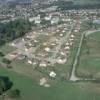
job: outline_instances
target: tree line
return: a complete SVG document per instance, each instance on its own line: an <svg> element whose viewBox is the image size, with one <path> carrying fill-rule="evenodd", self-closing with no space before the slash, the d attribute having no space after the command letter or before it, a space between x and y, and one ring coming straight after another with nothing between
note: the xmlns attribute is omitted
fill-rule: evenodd
<svg viewBox="0 0 100 100"><path fill-rule="evenodd" d="M7 22L9 23L0 23L0 45L2 45L7 42L11 41L19 37L23 36L23 35L31 30L31 26L32 26L30 22L28 20L22 19L18 19L18 20Z"/></svg>
<svg viewBox="0 0 100 100"><path fill-rule="evenodd" d="M76 9L74 10L87 9L99 9L100 7L100 3L96 4L85 4L81 5L77 4L78 5L73 4L67 5L69 4L65 5L61 5L61 4L57 7L60 8L62 10L69 10Z"/></svg>

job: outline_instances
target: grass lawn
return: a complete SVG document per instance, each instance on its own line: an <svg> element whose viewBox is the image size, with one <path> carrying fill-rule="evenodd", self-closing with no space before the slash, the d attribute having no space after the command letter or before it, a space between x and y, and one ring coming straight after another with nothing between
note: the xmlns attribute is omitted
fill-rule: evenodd
<svg viewBox="0 0 100 100"><path fill-rule="evenodd" d="M40 78L46 75L42 73L35 69L34 70L34 66L29 64L28 65L27 59L22 59L24 60L17 60L13 61L11 65L14 67L11 69L11 70L24 75L36 80L37 81L39 81Z"/></svg>
<svg viewBox="0 0 100 100"><path fill-rule="evenodd" d="M100 40L100 32L97 32L92 34L91 33L90 38L94 38L95 39Z"/></svg>
<svg viewBox="0 0 100 100"><path fill-rule="evenodd" d="M82 53L80 59L80 63L78 68L77 73L79 76L89 76L97 78L100 78L100 39L99 41L100 37L100 33L98 32L96 33L94 33L90 35L86 41L87 41L86 44L83 44Z"/></svg>
<svg viewBox="0 0 100 100"><path fill-rule="evenodd" d="M100 94L99 96L100 92L100 86L96 85L98 84L86 83L81 83L83 82L78 83L64 82L58 81L58 83L54 85L49 88L42 87L40 86L33 80L28 77L23 76L14 72L8 71L2 68L0 68L0 75L4 76L8 76L14 83L13 89L14 88L16 88L21 90L21 98L17 100L100 100ZM91 88L92 87L94 88Z"/></svg>

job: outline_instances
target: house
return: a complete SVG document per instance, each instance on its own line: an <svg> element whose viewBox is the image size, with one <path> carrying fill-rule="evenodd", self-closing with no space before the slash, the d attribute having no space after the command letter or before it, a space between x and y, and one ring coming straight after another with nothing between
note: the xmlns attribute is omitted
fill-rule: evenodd
<svg viewBox="0 0 100 100"><path fill-rule="evenodd" d="M55 78L56 77L56 73L53 71L52 70L49 74L50 77Z"/></svg>

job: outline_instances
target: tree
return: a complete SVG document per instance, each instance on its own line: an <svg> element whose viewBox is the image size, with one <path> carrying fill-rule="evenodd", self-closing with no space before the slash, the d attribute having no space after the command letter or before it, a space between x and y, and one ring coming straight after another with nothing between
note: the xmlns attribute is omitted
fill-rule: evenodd
<svg viewBox="0 0 100 100"><path fill-rule="evenodd" d="M2 100L4 100L4 95L3 94L6 88L5 82L1 79L0 80L0 95L2 96Z"/></svg>
<svg viewBox="0 0 100 100"><path fill-rule="evenodd" d="M0 94L1 94L5 91L5 87L6 87L4 82L1 78L0 80Z"/></svg>
<svg viewBox="0 0 100 100"><path fill-rule="evenodd" d="M4 55L0 50L0 56L3 57Z"/></svg>
<svg viewBox="0 0 100 100"><path fill-rule="evenodd" d="M4 76L0 76L0 94L2 98L2 100L5 100L5 98L7 90L10 90L13 84L9 79L9 78Z"/></svg>
<svg viewBox="0 0 100 100"><path fill-rule="evenodd" d="M11 61L5 58L1 61L4 61L2 62L8 65L12 62Z"/></svg>
<svg viewBox="0 0 100 100"><path fill-rule="evenodd" d="M3 45L5 43L13 40L24 35L25 35L25 33L29 32L31 29L32 24L27 20L22 19L18 19L18 20L7 22L9 23L0 23L0 45Z"/></svg>

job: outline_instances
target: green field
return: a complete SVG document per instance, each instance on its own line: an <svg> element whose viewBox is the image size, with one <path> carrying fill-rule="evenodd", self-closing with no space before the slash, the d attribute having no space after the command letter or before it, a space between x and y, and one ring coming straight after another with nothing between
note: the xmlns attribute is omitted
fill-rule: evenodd
<svg viewBox="0 0 100 100"><path fill-rule="evenodd" d="M100 100L100 85L96 84L88 83L90 82L86 83L81 83L83 82L78 83L64 82L58 81L58 83L53 85L53 86L49 88L45 88L40 86L33 80L28 77L23 76L14 72L8 71L2 68L0 68L0 75L6 76L10 77L10 80L14 82L14 84L13 88L16 88L21 90L21 98L16 100Z"/></svg>
<svg viewBox="0 0 100 100"><path fill-rule="evenodd" d="M84 44L83 43L82 51L80 59L79 68L78 66L77 74L80 76L88 77L99 78L100 80L100 39L99 41L100 37L100 32L96 32L98 33L94 33L88 36Z"/></svg>

